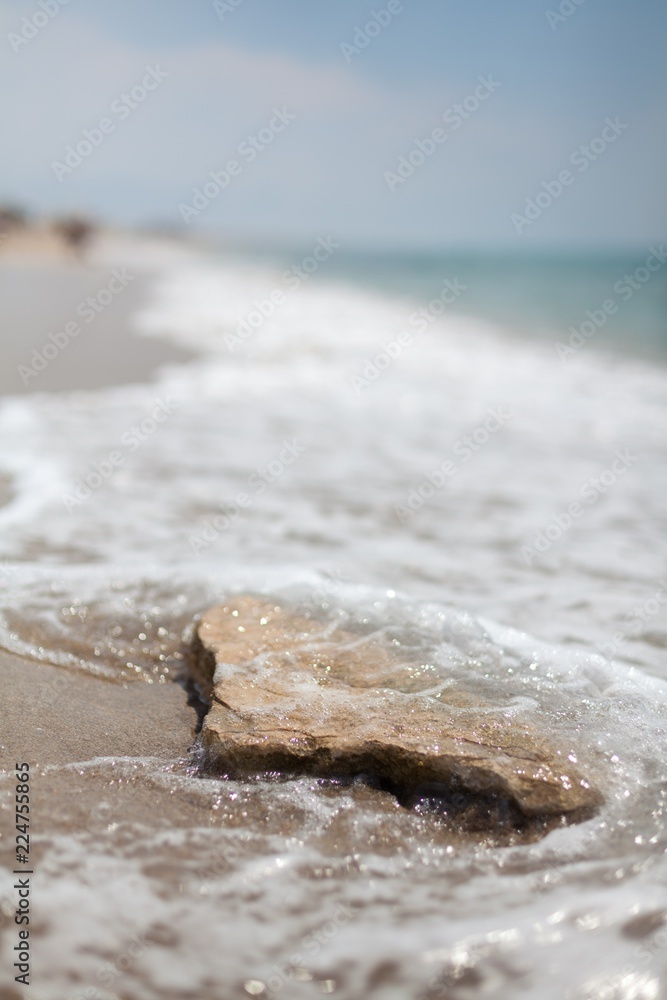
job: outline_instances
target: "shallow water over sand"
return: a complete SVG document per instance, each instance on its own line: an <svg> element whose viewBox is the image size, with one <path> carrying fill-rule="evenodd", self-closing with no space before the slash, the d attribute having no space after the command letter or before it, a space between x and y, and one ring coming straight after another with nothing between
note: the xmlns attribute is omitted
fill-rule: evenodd
<svg viewBox="0 0 667 1000"><path fill-rule="evenodd" d="M138 319L143 331L199 353L199 359L167 370L151 385L5 399L0 414L4 442L0 645L16 658L7 663L8 688L30 713L30 724L2 734L2 744L35 764L35 997L165 998L265 995L371 997L659 998L665 961L661 927L666 872L664 805L667 615L663 537L667 376L663 370L584 352L561 364L550 344L505 340L498 330L450 315L432 322L376 378L367 378L379 353L408 327L416 303L309 281L242 343L229 348L237 322L281 284L281 274L239 261L214 261L161 250L152 303ZM304 605L362 629L390 634L497 704L549 734L596 778L606 804L588 823L554 830L542 842L498 844L486 837L465 838L430 810L410 811L377 787L310 779L234 782L198 776L197 709L183 686L185 648L195 616L211 604L245 590ZM149 250L134 245L99 263L140 265ZM0 946L5 957L13 942L12 924L4 922ZM571 526L559 529L572 502L582 507ZM0 898L11 898L11 878L3 876ZM2 777L3 806L11 788Z"/></svg>

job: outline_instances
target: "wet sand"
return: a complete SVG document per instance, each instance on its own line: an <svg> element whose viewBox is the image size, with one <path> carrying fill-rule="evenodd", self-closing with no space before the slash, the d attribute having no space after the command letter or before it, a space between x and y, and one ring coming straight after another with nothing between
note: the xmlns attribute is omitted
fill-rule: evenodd
<svg viewBox="0 0 667 1000"><path fill-rule="evenodd" d="M174 345L134 333L127 319L145 303L148 277L127 268L84 263L68 257L49 259L44 255L22 258L0 254L0 300L2 304L1 329L3 364L0 368L0 394L7 395L29 392L55 392L96 389L108 386L148 381L161 365L187 361L192 355ZM77 324L79 331L54 357L48 358L42 370L31 376L25 369L35 369L42 364L33 354L34 348L43 356L47 344L47 355L53 355L55 349L49 333L65 342L61 335L71 323ZM104 305L109 296L110 281L112 298ZM91 296L96 305L85 302Z"/></svg>
<svg viewBox="0 0 667 1000"><path fill-rule="evenodd" d="M103 680L80 671L70 671L44 663L37 663L2 653L0 657L3 713L0 748L4 761L32 761L39 765L68 763L106 756L160 757L166 760L185 756L194 739L196 712L187 705L188 695L179 683L153 684L135 682L125 685Z"/></svg>
<svg viewBox="0 0 667 1000"><path fill-rule="evenodd" d="M99 758L128 758L168 762L185 761L195 737L197 715L183 687L179 683L151 684L137 682L125 685L102 680L79 671L71 671L1 653L0 658L0 696L2 704L2 723L0 727L0 749L1 771L10 778L1 783L9 804L14 764L29 761L32 780L31 823L38 841L48 834L86 829L92 822L100 827L120 817L109 810L100 812L99 803L109 781L96 782L93 775L82 781L80 768L63 769L63 765L83 764ZM155 795L147 793L141 803L130 802L126 818L148 822L154 821ZM8 808L4 813L0 842L0 862L12 868L11 818Z"/></svg>

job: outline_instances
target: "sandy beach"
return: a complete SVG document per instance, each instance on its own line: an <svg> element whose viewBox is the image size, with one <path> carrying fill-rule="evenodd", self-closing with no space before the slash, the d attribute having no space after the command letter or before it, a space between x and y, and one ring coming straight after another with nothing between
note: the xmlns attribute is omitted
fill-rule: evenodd
<svg viewBox="0 0 667 1000"><path fill-rule="evenodd" d="M188 695L178 683L163 685L134 684L125 686L86 676L77 676L52 666L2 654L0 665L1 695L4 715L0 748L4 761L30 761L33 774L34 809L31 818L39 853L39 842L57 833L76 832L95 818L102 788L93 782L81 782L75 764L99 758L129 757L150 758L166 762L186 759L194 738L197 721L196 711L188 706ZM135 801L128 803L126 810L113 810L117 820L149 821L156 803L147 799L143 817ZM3 841L3 863L12 868L10 851L14 847L6 831ZM59 779L52 773L57 765Z"/></svg>
<svg viewBox="0 0 667 1000"><path fill-rule="evenodd" d="M572 984L604 970L610 948L641 977L636 940L624 932L637 898L649 916L661 906L652 858L664 837L661 800L664 640L659 525L664 444L653 431L665 373L582 353L581 368L554 365L551 346L452 314L434 321L381 372L383 345L399 344L417 301L351 284L310 281L255 327L240 350L229 351L226 338L282 285L281 266L131 237L101 246L85 263L51 252L0 256L0 290L7 304L9 365L3 370L0 601L1 792L0 955L9 957L14 943L14 763L30 763L34 1000L222 1000L253 996L311 1000L320 995L465 999L467 983L486 983L497 995L561 1000L563 989L543 969L561 960ZM242 593L294 610L298 636L309 634L301 616L310 614L348 646L325 663L303 647L302 662L319 673L295 678L297 642L277 634L273 665L247 651L236 694L243 703L248 675L266 700L256 722L282 734L272 751L283 763L302 730L287 731L282 704L308 705L299 684L318 694L334 683L341 707L354 702L361 675L375 661L388 706L403 696L385 729L415 728L417 700L438 702L445 723L424 722L431 754L440 754L445 729L468 746L498 755L497 724L509 733L505 750L517 754L512 727L541 736L560 763L553 777L567 791L570 764L596 791L592 810L529 828L508 823L504 800L478 798L465 823L436 780L420 791L417 756L402 792L378 766L377 738L368 737L370 774L357 774L353 749L347 773L254 771L252 752L242 773L226 773L225 687L203 735L225 749L205 762L197 731L203 709L184 682L187 652L202 612ZM548 520L556 496L563 511L583 487L594 500L556 538ZM24 385L18 370L51 343L58 350ZM604 913L593 953L579 921L582 911ZM522 560L521 552L541 530L553 548ZM346 738L368 714L364 708L333 727ZM23 997L3 966L3 1000ZM620 424L616 401L622 384L630 416ZM557 940L542 931L560 911ZM369 383L362 393L349 384L355 372ZM81 329L60 349L69 322ZM279 684L286 662L294 689ZM465 965L453 962L466 940Z"/></svg>
<svg viewBox="0 0 667 1000"><path fill-rule="evenodd" d="M147 381L161 365L185 361L191 356L187 351L161 341L136 336L128 320L145 303L147 276L127 266L117 268L99 263L99 250L93 245L80 260L46 235L30 240L12 240L0 248L0 294L3 304L2 336L3 346L3 364L0 373L0 394L8 395L30 392L55 392L95 390L106 386Z"/></svg>

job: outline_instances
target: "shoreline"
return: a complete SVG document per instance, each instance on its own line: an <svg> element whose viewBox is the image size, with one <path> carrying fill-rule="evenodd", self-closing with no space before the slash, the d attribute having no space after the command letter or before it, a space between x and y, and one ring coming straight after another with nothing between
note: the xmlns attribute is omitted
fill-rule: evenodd
<svg viewBox="0 0 667 1000"><path fill-rule="evenodd" d="M0 371L0 396L9 396L37 392L51 393L92 390L151 381L162 366L190 362L196 354L162 339L143 336L132 329L132 317L145 303L149 294L150 275L148 270L110 261L107 265L93 252L90 263L38 254L23 258L0 256L0 296L4 302L3 343L5 363Z"/></svg>

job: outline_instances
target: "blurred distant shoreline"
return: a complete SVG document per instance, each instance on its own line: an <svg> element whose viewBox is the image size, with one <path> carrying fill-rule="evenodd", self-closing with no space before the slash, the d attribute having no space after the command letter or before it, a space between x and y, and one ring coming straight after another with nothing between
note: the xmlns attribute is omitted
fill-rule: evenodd
<svg viewBox="0 0 667 1000"><path fill-rule="evenodd" d="M516 337L550 343L556 363L566 364L600 349L621 356L666 363L667 359L667 253L663 242L643 248L620 250L553 249L527 253L525 249L363 249L339 244L314 276L318 282L343 283L410 300L413 306L427 308L449 281L464 289L448 313L480 320L512 339ZM308 245L283 244L271 239L238 239L211 231L187 230L177 226L160 225L125 228L93 223L76 215L48 219L30 218L20 211L0 207L0 274L10 268L91 268L106 246L122 247L135 261L151 258L156 244L168 252L183 250L208 261L237 259L278 271L301 262Z"/></svg>

